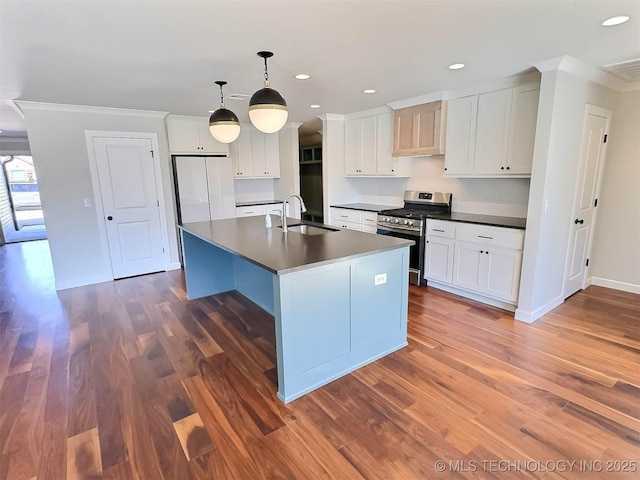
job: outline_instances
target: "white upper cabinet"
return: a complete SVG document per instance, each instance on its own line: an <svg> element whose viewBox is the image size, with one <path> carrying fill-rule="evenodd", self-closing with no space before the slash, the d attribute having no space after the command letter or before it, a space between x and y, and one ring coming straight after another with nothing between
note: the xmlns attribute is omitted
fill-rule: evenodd
<svg viewBox="0 0 640 480"><path fill-rule="evenodd" d="M512 89L507 89L478 95L478 103L476 132L475 153L473 173L479 175L489 175L498 173L506 168L512 94Z"/></svg>
<svg viewBox="0 0 640 480"><path fill-rule="evenodd" d="M229 153L229 146L214 139L209 131L208 118L202 117L193 117L174 115L168 115L166 121L170 152L174 154L203 154L226 155Z"/></svg>
<svg viewBox="0 0 640 480"><path fill-rule="evenodd" d="M502 177L506 176L527 177L531 175L539 93L539 84L536 83L449 100L447 120L447 144L445 158L445 175L450 176Z"/></svg>
<svg viewBox="0 0 640 480"><path fill-rule="evenodd" d="M410 159L406 158L399 159L392 156L393 136L393 117L391 112L346 120L345 125L345 176L376 176L405 177L410 175Z"/></svg>
<svg viewBox="0 0 640 480"><path fill-rule="evenodd" d="M377 141L377 125L376 116L361 118L345 121L345 175L376 175L377 151L376 145Z"/></svg>
<svg viewBox="0 0 640 480"><path fill-rule="evenodd" d="M475 147L477 109L478 101L477 95L467 97L459 98L448 101L446 150L445 157L445 175L471 175L473 172L473 163Z"/></svg>
<svg viewBox="0 0 640 480"><path fill-rule="evenodd" d="M230 155L233 160L234 174L234 178L238 179L247 178L280 178L280 166L279 141L277 133L269 134L262 133L250 124L242 124L240 135L237 140L230 144Z"/></svg>

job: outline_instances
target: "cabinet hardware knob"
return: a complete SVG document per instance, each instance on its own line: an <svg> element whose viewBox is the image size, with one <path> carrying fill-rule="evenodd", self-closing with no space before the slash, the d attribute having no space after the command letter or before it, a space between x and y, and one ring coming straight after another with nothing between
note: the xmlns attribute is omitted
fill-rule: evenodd
<svg viewBox="0 0 640 480"><path fill-rule="evenodd" d="M502 165L501 170L504 170L506 168L503 166Z"/></svg>
<svg viewBox="0 0 640 480"><path fill-rule="evenodd" d="M113 219L113 217L112 216L108 216L107 219L108 221L112 221Z"/></svg>
<svg viewBox="0 0 640 480"><path fill-rule="evenodd" d="M447 171L447 167L445 167L444 170Z"/></svg>
<svg viewBox="0 0 640 480"><path fill-rule="evenodd" d="M577 224L583 224L584 222L584 220L582 219L575 219L574 223Z"/></svg>
<svg viewBox="0 0 640 480"><path fill-rule="evenodd" d="M505 168L508 170L510 170L510 167L508 166Z"/></svg>
<svg viewBox="0 0 640 480"><path fill-rule="evenodd" d="M482 254L485 252L482 250L479 252Z"/></svg>
<svg viewBox="0 0 640 480"><path fill-rule="evenodd" d="M485 251L486 254L489 254L489 251Z"/></svg>

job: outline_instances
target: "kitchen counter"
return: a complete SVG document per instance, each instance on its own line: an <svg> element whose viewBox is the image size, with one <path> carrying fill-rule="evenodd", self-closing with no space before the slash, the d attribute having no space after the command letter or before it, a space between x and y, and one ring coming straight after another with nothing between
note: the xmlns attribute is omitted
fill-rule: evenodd
<svg viewBox="0 0 640 480"><path fill-rule="evenodd" d="M401 208L401 206L394 206L373 204L363 203L351 203L349 204L345 204L331 205L331 207L336 208L342 208L347 209L367 211L379 213L380 211L392 209L397 208Z"/></svg>
<svg viewBox="0 0 640 480"><path fill-rule="evenodd" d="M266 229L264 216L254 216L185 224L180 228L214 245L239 256L272 273L278 275L376 253L412 245L412 241L391 237L374 235L350 230L327 227L333 230L321 235L305 235L292 231L286 234L281 231L279 218L272 216L273 228ZM311 222L288 218L288 225L298 224L319 225Z"/></svg>
<svg viewBox="0 0 640 480"><path fill-rule="evenodd" d="M278 203L282 204L283 200L261 200L259 201L258 201L236 202L236 207L252 206L263 205L278 204Z"/></svg>
<svg viewBox="0 0 640 480"><path fill-rule="evenodd" d="M448 214L431 214L428 218L458 222L477 224L508 228L520 229L524 230L526 227L526 218L497 216L475 214L471 214L456 212L452 212Z"/></svg>
<svg viewBox="0 0 640 480"><path fill-rule="evenodd" d="M291 230L285 234L279 226L279 219L272 216L273 228L266 229L263 217L245 217L185 224L179 227L182 239L187 297L191 299L236 290L272 315L275 323L278 384L278 397L286 403L383 356L407 345L408 278L411 241L349 230L335 229L319 235L305 235ZM311 222L289 219L289 225L302 224L322 226Z"/></svg>

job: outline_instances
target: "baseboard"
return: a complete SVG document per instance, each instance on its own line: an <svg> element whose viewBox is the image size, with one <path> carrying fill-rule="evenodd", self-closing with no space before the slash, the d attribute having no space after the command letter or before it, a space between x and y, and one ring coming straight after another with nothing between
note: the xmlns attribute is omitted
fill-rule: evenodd
<svg viewBox="0 0 640 480"><path fill-rule="evenodd" d="M168 271L181 269L182 268L182 264L179 262L174 262L170 264L169 265L166 269Z"/></svg>
<svg viewBox="0 0 640 480"><path fill-rule="evenodd" d="M555 308L563 303L564 299L562 295L560 295L538 308L531 312L526 311L520 308L516 309L515 314L515 319L527 323L531 323L538 319Z"/></svg>
<svg viewBox="0 0 640 480"><path fill-rule="evenodd" d="M506 310L512 312L516 311L516 306L512 304L464 290L458 288L450 285L444 284L431 280L427 280L427 286L435 288L467 298Z"/></svg>
<svg viewBox="0 0 640 480"><path fill-rule="evenodd" d="M591 284L594 285L613 289L636 294L640 294L640 285L624 282L608 279L600 277L591 277Z"/></svg>
<svg viewBox="0 0 640 480"><path fill-rule="evenodd" d="M63 290L73 288L100 283L111 281L113 281L113 277L106 275L99 275L101 276L87 277L73 280L65 281L57 281L56 279L55 286L56 290Z"/></svg>

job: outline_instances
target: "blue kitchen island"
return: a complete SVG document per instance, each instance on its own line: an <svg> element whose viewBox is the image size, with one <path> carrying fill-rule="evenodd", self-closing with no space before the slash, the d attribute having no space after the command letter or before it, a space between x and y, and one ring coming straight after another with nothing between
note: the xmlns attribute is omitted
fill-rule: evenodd
<svg viewBox="0 0 640 480"><path fill-rule="evenodd" d="M264 217L244 217L180 225L187 295L190 300L235 289L274 316L275 322L278 388L277 396L285 403L407 345L407 323L409 248L413 241L335 228L289 219L289 223L306 224L310 227L294 227L285 234L274 217L273 228L265 228Z"/></svg>

